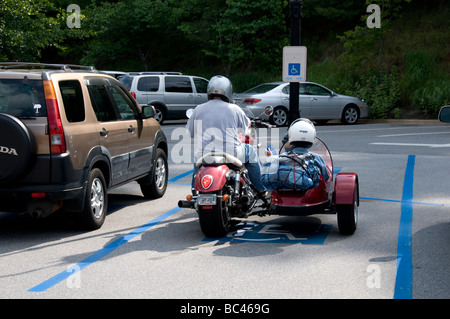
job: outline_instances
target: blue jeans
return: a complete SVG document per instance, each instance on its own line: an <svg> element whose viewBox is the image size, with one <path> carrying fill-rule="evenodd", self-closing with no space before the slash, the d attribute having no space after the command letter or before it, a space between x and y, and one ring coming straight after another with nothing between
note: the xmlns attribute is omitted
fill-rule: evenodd
<svg viewBox="0 0 450 319"><path fill-rule="evenodd" d="M254 147L248 144L244 144L245 152L244 157L245 155L244 161L241 160L244 164L247 169L249 178L252 184L255 186L258 191L263 192L265 191L265 187L261 184L261 168L260 164L259 157Z"/></svg>
<svg viewBox="0 0 450 319"><path fill-rule="evenodd" d="M246 167L248 172L248 176L251 182L256 188L258 191L263 192L265 191L265 187L261 184L261 169L260 164L259 157L254 147L248 144L244 144L244 149L245 151L239 159L243 162L245 167ZM192 178L192 188L194 188L195 179L194 177L199 169L194 162L194 166Z"/></svg>

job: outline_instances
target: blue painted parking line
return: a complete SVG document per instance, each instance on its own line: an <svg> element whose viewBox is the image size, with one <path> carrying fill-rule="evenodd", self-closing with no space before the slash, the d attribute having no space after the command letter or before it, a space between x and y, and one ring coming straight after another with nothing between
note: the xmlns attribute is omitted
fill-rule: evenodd
<svg viewBox="0 0 450 319"><path fill-rule="evenodd" d="M171 184L177 181L182 178L192 174L193 172L193 170L188 170L190 171L185 172L174 177L170 179L169 179L168 183Z"/></svg>
<svg viewBox="0 0 450 319"><path fill-rule="evenodd" d="M401 207L401 213L398 236L397 253L397 270L394 294L394 299L412 299L412 283L413 279L412 266L412 249L411 245L412 233L413 209L412 201L413 197L414 165L415 167L415 155L409 155L405 173Z"/></svg>
<svg viewBox="0 0 450 319"><path fill-rule="evenodd" d="M153 219L147 223L139 227L126 235L125 235L114 241L68 269L43 282L28 290L30 292L43 292L68 278L72 275L80 271L96 262L112 252L135 237L141 234L181 210L181 208L176 207Z"/></svg>
<svg viewBox="0 0 450 319"><path fill-rule="evenodd" d="M379 201L390 202L397 203L401 203L404 201L400 200L384 199L376 198L364 197L360 197L360 200ZM450 207L450 205L448 204L436 203L418 202L412 201L411 204L416 205L422 205L435 206L446 207Z"/></svg>
<svg viewBox="0 0 450 319"><path fill-rule="evenodd" d="M107 255L133 238L141 234L182 209L178 207L176 207L157 217L146 224L141 226L128 234L123 236L111 243L75 265L66 270L43 282L28 290L30 292L42 292L65 280L75 273L80 271ZM192 174L193 170L191 170L176 176L169 180L169 183L174 182L190 174ZM108 210L109 213L113 212L124 206L118 205L111 205Z"/></svg>

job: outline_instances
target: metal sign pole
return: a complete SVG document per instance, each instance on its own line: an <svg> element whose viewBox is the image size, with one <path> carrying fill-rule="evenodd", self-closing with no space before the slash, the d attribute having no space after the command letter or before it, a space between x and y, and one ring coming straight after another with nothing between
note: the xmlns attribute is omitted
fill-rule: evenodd
<svg viewBox="0 0 450 319"><path fill-rule="evenodd" d="M300 25L302 4L302 0L290 0L291 26L291 46L300 46ZM299 104L299 92L300 82L291 82L290 84L289 117L289 123L291 123L296 119L300 117Z"/></svg>

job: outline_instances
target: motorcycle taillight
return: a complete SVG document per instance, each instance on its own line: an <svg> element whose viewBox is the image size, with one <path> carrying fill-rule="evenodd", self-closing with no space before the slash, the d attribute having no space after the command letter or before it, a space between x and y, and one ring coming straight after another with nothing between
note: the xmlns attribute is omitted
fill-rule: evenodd
<svg viewBox="0 0 450 319"><path fill-rule="evenodd" d="M206 189L210 188L213 182L213 177L210 175L207 175L203 176L201 180L201 184L204 189Z"/></svg>

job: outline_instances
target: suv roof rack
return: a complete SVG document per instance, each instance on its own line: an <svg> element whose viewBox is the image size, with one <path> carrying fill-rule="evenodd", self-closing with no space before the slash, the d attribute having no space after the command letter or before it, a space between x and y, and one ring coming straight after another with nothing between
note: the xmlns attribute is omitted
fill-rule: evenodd
<svg viewBox="0 0 450 319"><path fill-rule="evenodd" d="M150 72L146 71L144 72L130 72L127 74L134 75L147 75L151 74L170 75L182 75L182 73L181 72L163 71L152 71Z"/></svg>
<svg viewBox="0 0 450 319"><path fill-rule="evenodd" d="M97 70L92 66L86 66L71 64L52 64L44 63L22 62L0 62L0 69L24 68L26 67L37 68L41 68L43 67L55 69L59 69L65 71L72 71L72 69L84 69L90 71L97 72Z"/></svg>

